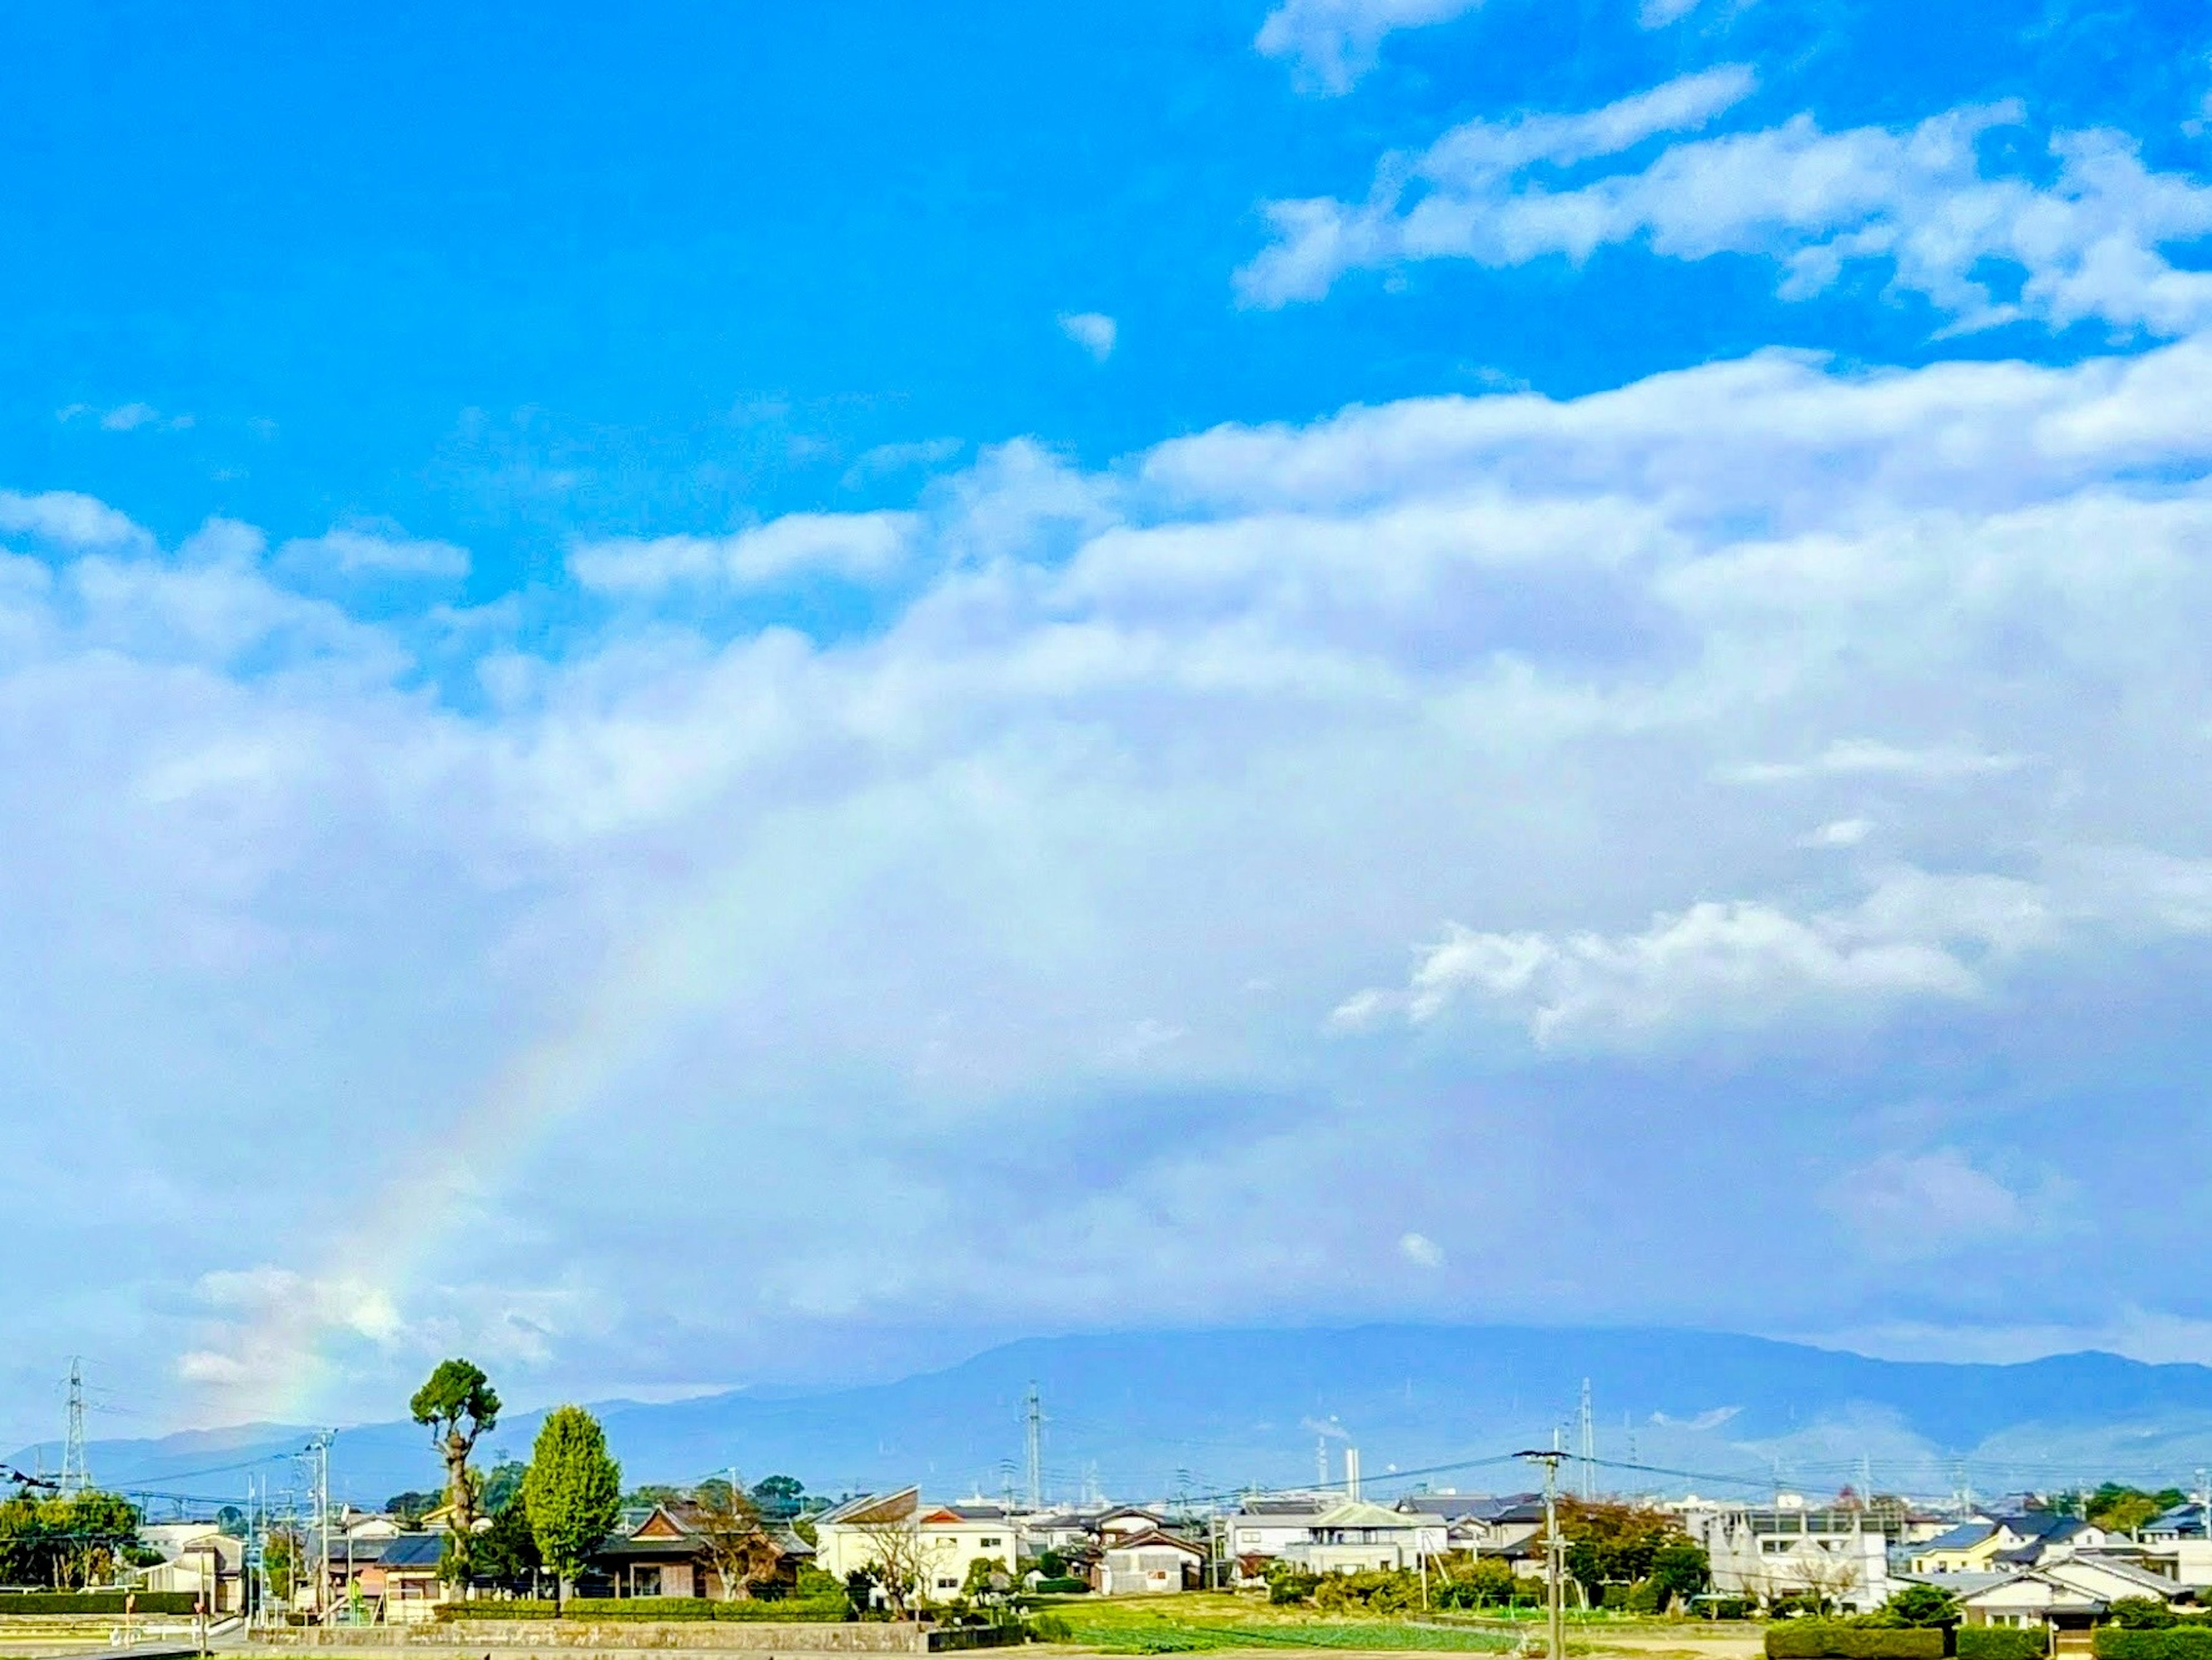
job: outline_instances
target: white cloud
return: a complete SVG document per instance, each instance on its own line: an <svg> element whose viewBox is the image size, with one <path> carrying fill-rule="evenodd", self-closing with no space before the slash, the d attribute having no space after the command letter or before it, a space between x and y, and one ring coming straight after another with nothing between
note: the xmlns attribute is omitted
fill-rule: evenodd
<svg viewBox="0 0 2212 1660"><path fill-rule="evenodd" d="M2023 763L2019 756L1984 754L1957 745L1903 747L1865 738L1832 740L1818 756L1805 761L1742 763L1723 769L1722 775L1735 781L1756 783L1795 781L1827 776L1887 775L1936 781L2010 771Z"/></svg>
<svg viewBox="0 0 2212 1660"><path fill-rule="evenodd" d="M568 554L570 575L586 588L605 593L651 593L680 584L756 585L810 572L864 581L881 577L896 567L908 549L917 521L910 513L878 512L861 514L793 513L734 535L719 537L672 536L650 539L617 538L580 544Z"/></svg>
<svg viewBox="0 0 2212 1660"><path fill-rule="evenodd" d="M124 514L88 496L74 492L52 491L31 496L0 489L0 534L25 534L39 541L70 550L126 551L151 550L152 538Z"/></svg>
<svg viewBox="0 0 2212 1660"><path fill-rule="evenodd" d="M1851 818L1832 821L1819 827L1806 838L1807 845L1826 848L1853 848L1863 843L1874 828L1872 821L1863 818Z"/></svg>
<svg viewBox="0 0 2212 1660"><path fill-rule="evenodd" d="M1637 21L1640 27L1648 30L1663 27L1680 20L1696 10L1702 0L1640 0Z"/></svg>
<svg viewBox="0 0 2212 1660"><path fill-rule="evenodd" d="M456 580L470 574L471 560L468 550L444 541L409 537L396 527L335 527L318 538L289 539L277 549L277 559L307 574L334 573L343 575L373 575Z"/></svg>
<svg viewBox="0 0 2212 1660"><path fill-rule="evenodd" d="M1341 94L1374 64L1380 40L1391 31L1446 22L1477 9L1482 0L1284 0L1266 18L1254 44L1264 56L1291 58L1304 81L1318 91Z"/></svg>
<svg viewBox="0 0 2212 1660"><path fill-rule="evenodd" d="M83 403L73 403L56 411L56 419L65 425L82 417L95 416L100 428L112 432L127 432L145 429L175 431L189 429L195 425L195 418L189 414L165 417L161 410L144 402L135 401L100 411Z"/></svg>
<svg viewBox="0 0 2212 1660"><path fill-rule="evenodd" d="M2057 131L2047 141L2056 177L2044 185L2019 173L1985 173L1977 146L1984 134L2024 122L2023 108L2010 103L1950 111L1901 131L1871 126L1828 133L1805 114L1777 126L1676 143L1641 167L1607 171L1577 184L1557 180L1556 169L1620 154L1646 137L1703 125L1749 88L1742 71L1708 71L1587 114L1465 123L1413 158L1386 160L1365 203L1322 198L1269 204L1273 242L1237 275L1243 298L1266 306L1322 296L1344 272L1449 258L1504 267L1555 254L1582 260L1601 247L1638 240L1660 257L1695 260L1725 252L1764 256L1779 262L1784 297L1805 297L1828 289L1851 261L1885 261L1893 293L1922 296L1969 330L2025 319L2060 328L2084 321L2177 336L2212 320L2212 274L2176 267L2161 250L2212 233L2212 189L2185 175L2148 172L2130 140L2107 131ZM2017 274L2017 292L2002 289L1991 267Z"/></svg>
<svg viewBox="0 0 2212 1660"><path fill-rule="evenodd" d="M1431 1269L1442 1268L1447 1260L1445 1251L1434 1241L1420 1232L1409 1231L1402 1236L1399 1243L1399 1251L1406 1259L1424 1268Z"/></svg>
<svg viewBox="0 0 2212 1660"><path fill-rule="evenodd" d="M1637 1163L1636 1226L1662 1229L1709 1192L1716 1145L1805 1168L1838 1122L1901 1093L1885 1020L1940 1037L1956 1077L2012 1076L2051 1043L2194 1087L2212 897L2205 773L2212 696L2212 441L2201 400L2212 354L2195 339L2129 357L1858 373L1786 353L1708 365L1591 396L1414 399L1294 426L1220 428L1089 471L1030 441L986 450L892 524L901 586L876 627L832 637L537 593L461 619L429 588L411 618L311 598L248 527L216 523L173 550L86 497L0 496L0 526L37 559L0 557L0 947L25 973L0 1026L36 1097L0 1120L0 1158L58 1203L0 1285L63 1353L119 1330L191 1363L226 1408L263 1405L305 1365L337 1411L382 1411L433 1345L501 1343L529 1395L744 1373L824 1335L1018 1326L1079 1302L1119 1323L1379 1305L1436 1314L1461 1274L1413 1274L1371 1218L1479 1206L1513 1237L1564 1135ZM1578 1315L1842 1323L1880 1274L1847 1251L1769 1284L1732 1260L1622 1260L1616 1231L1545 1268L1455 1243L1452 1260L1505 1316L1567 1297ZM855 517L685 544L633 540L591 579L739 581L835 544ZM2045 1119L1966 1119L1934 1138L2027 1202L2054 1135L2120 1150L2095 1097L2076 1090ZM258 1150L265 1225L301 1283L218 1307L197 1282L244 1259L227 1209L240 1145ZM2081 1270L2098 1297L2148 1296L2161 1255L2135 1242ZM2099 1158L2086 1183L2174 1183L2142 1215L2201 1210L2193 1174ZM1881 860L1814 857L1807 827L1878 821ZM88 1171L125 1194L145 1228L94 1237ZM1327 1042L1316 1018L1366 982L1367 1043ZM94 1249L129 1310L53 1288ZM1819 1041L1850 1049L1849 1068L1737 1067ZM831 1183L854 1221L833 1250L805 1226ZM672 1262L636 1226L680 1213L698 1246ZM981 1246L959 1224L981 1210L1012 1219Z"/></svg>
<svg viewBox="0 0 2212 1660"><path fill-rule="evenodd" d="M848 469L842 481L845 488L852 488L877 478L918 469L934 469L957 458L964 447L963 441L950 436L931 440L879 445L863 453Z"/></svg>
<svg viewBox="0 0 2212 1660"><path fill-rule="evenodd" d="M1937 1256L1965 1244L2011 1242L2047 1231L2050 1219L2045 1210L1978 1165L1959 1147L1945 1147L1921 1154L1886 1153L1835 1178L1821 1195L1823 1205L1857 1235L1863 1248L1892 1259L1914 1260Z"/></svg>
<svg viewBox="0 0 2212 1660"><path fill-rule="evenodd" d="M1983 990L1973 961L1960 946L2018 948L2044 929L2044 900L2033 887L1994 877L1936 879L1910 871L1894 878L1853 909L1798 916L1766 902L1699 903L1631 935L1480 933L1449 924L1443 941L1423 952L1404 992L1363 991L1337 1007L1331 1022L1340 1029L1366 1028L1395 1013L1422 1025L1470 999L1525 1022L1539 1045L1638 1047L1676 1028L1755 1026L1788 1017L1850 1018L1909 999L1972 999Z"/></svg>
<svg viewBox="0 0 2212 1660"><path fill-rule="evenodd" d="M1103 313L1062 313L1058 320L1063 333L1098 362L1103 363L1111 356L1117 342L1118 326L1115 319Z"/></svg>

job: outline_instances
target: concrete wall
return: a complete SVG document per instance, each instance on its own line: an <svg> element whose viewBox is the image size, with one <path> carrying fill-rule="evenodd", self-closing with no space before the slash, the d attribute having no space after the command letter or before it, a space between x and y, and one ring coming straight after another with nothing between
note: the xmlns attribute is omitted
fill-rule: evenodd
<svg viewBox="0 0 2212 1660"><path fill-rule="evenodd" d="M697 1651L757 1654L925 1654L949 1650L1003 1645L1009 1634L993 1630L939 1630L918 1622L849 1621L845 1622L501 1620L472 1619L414 1627L313 1628L290 1627L252 1634L254 1644L272 1648L450 1651L554 1656L560 1660L586 1660L586 1657Z"/></svg>

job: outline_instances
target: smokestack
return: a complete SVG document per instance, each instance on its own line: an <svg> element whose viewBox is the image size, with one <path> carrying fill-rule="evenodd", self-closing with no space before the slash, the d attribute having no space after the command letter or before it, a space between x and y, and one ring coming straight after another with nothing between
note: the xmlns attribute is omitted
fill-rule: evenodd
<svg viewBox="0 0 2212 1660"><path fill-rule="evenodd" d="M1360 1455L1358 1447L1347 1445L1345 1451L1346 1481L1347 1499L1357 1501L1360 1497Z"/></svg>

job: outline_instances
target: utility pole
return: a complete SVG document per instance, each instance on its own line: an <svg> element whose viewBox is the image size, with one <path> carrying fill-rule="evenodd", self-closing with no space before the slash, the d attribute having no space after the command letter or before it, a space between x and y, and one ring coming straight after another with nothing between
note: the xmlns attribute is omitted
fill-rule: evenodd
<svg viewBox="0 0 2212 1660"><path fill-rule="evenodd" d="M1558 1475L1559 1463L1566 1456L1558 1444L1559 1434L1555 1428L1552 1449L1524 1450L1516 1455L1523 1459L1543 1463L1545 1469L1545 1503L1547 1637L1547 1660L1564 1660L1565 1652L1562 1588L1564 1549L1558 1525Z"/></svg>
<svg viewBox="0 0 2212 1660"><path fill-rule="evenodd" d="M81 1357L72 1357L68 1380L67 1426L64 1455L58 1485L63 1496L73 1496L87 1490L91 1485L86 1454L84 1385Z"/></svg>
<svg viewBox="0 0 2212 1660"><path fill-rule="evenodd" d="M316 1555L318 1574L313 1606L319 1624L330 1624L329 1600L331 1558L329 1534L329 1451L334 1432L325 1431L319 1433L310 1448L315 1457Z"/></svg>
<svg viewBox="0 0 2212 1660"><path fill-rule="evenodd" d="M1043 1419L1040 1392L1033 1380L1027 1391L1024 1415L1027 1501L1031 1512L1042 1510L1042 1432Z"/></svg>
<svg viewBox="0 0 2212 1660"><path fill-rule="evenodd" d="M1316 1488L1324 1491L1329 1485L1329 1463L1328 1438L1324 1433L1316 1438Z"/></svg>

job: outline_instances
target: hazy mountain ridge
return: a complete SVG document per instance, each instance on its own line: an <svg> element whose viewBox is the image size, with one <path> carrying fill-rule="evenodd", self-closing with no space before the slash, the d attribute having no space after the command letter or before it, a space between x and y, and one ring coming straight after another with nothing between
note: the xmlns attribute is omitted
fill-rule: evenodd
<svg viewBox="0 0 2212 1660"><path fill-rule="evenodd" d="M2185 1471L2212 1449L2212 1367L2149 1364L2092 1351L2010 1365L1891 1361L1772 1340L1678 1330L1380 1324L1346 1329L1135 1332L1020 1340L941 1370L872 1386L812 1392L740 1390L660 1405L607 1401L598 1407L630 1481L684 1481L733 1465L751 1477L783 1470L825 1492L915 1479L936 1493L1003 1490L1022 1462L1022 1399L1033 1382L1044 1400L1047 1489L1067 1497L1088 1482L1122 1497L1312 1481L1317 1437L1359 1445L1370 1486L1418 1479L1468 1488L1521 1486L1522 1469L1503 1456L1563 1432L1571 1450L1583 1379L1590 1379L1600 1459L1677 1472L1601 1469L1603 1487L1747 1488L1783 1481L1819 1492L1871 1473L1878 1485L1948 1491L1961 1457L1979 1485L2057 1482L2156 1465ZM211 1499L243 1490L245 1462L298 1450L309 1430L260 1426L93 1445L92 1468L100 1480ZM333 1490L362 1503L436 1482L439 1468L422 1429L402 1420L345 1430L332 1450ZM490 1456L526 1456L541 1413L513 1414L485 1444ZM24 1468L58 1462L50 1443L12 1456ZM279 1463L262 1471L281 1485L292 1473Z"/></svg>

